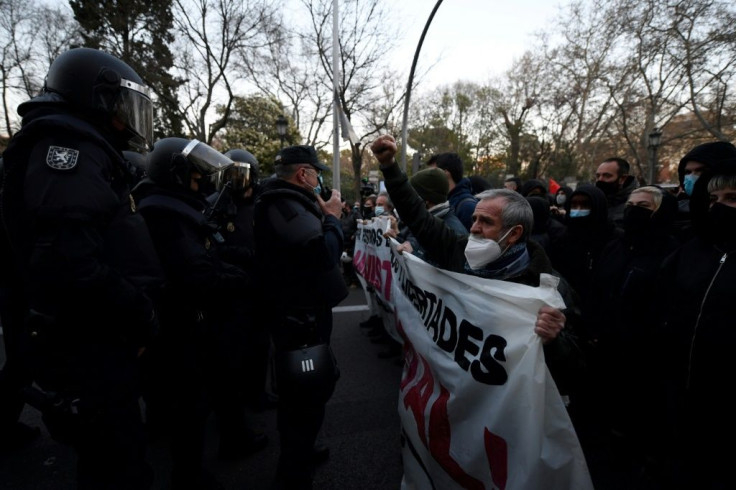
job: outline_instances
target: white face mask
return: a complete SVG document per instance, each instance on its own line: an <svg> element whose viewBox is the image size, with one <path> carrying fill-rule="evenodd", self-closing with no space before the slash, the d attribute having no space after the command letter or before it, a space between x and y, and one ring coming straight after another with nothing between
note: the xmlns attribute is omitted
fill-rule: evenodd
<svg viewBox="0 0 736 490"><path fill-rule="evenodd" d="M465 250L465 257L471 269L480 269L496 260L503 254L499 243L510 233L511 228L500 238L499 242L489 239L484 238L479 235L470 234Z"/></svg>

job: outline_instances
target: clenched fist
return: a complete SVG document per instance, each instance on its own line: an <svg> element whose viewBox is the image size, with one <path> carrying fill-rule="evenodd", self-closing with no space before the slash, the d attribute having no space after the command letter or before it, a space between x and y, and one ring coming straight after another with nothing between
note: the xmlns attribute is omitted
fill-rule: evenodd
<svg viewBox="0 0 736 490"><path fill-rule="evenodd" d="M371 149L379 163L384 166L389 165L393 162L394 157L397 152L397 147L395 139L390 135L381 135L371 145Z"/></svg>

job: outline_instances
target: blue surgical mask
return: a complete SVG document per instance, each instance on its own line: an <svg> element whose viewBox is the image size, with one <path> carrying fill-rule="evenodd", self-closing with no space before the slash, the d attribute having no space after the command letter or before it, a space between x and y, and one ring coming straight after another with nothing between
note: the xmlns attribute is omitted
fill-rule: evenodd
<svg viewBox="0 0 736 490"><path fill-rule="evenodd" d="M382 206L375 206L375 215L377 216L381 216L384 212L384 207Z"/></svg>
<svg viewBox="0 0 736 490"><path fill-rule="evenodd" d="M313 188L314 193L318 195L321 194L322 190L323 179L321 174L318 174L317 176L318 184L317 186Z"/></svg>
<svg viewBox="0 0 736 490"><path fill-rule="evenodd" d="M692 174L688 174L684 176L683 188L685 192L688 196L692 196L693 191L695 182L697 181L699 176Z"/></svg>
<svg viewBox="0 0 736 490"><path fill-rule="evenodd" d="M589 209L571 209L569 213L570 218L575 218L586 217L590 215L591 210Z"/></svg>

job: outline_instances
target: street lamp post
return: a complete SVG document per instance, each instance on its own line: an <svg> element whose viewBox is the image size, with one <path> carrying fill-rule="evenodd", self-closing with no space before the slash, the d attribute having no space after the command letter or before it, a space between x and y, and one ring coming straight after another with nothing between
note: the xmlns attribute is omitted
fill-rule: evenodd
<svg viewBox="0 0 736 490"><path fill-rule="evenodd" d="M276 127L280 140L280 148L283 149L284 143L288 128L288 121L283 115L279 115L276 121Z"/></svg>
<svg viewBox="0 0 736 490"><path fill-rule="evenodd" d="M658 162L657 161L657 151L661 142L662 132L658 127L654 127L648 136L648 146L651 151L651 158L649 170L649 185L653 185L656 184L656 180L657 174L656 170Z"/></svg>

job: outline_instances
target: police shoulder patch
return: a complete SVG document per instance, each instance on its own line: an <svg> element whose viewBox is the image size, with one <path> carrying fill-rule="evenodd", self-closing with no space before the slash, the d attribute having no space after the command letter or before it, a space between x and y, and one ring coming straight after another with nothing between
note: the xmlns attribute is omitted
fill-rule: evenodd
<svg viewBox="0 0 736 490"><path fill-rule="evenodd" d="M77 164L79 154L78 150L56 146L49 146L49 150L46 158L46 162L49 167L56 170L64 170L62 171L72 170Z"/></svg>

